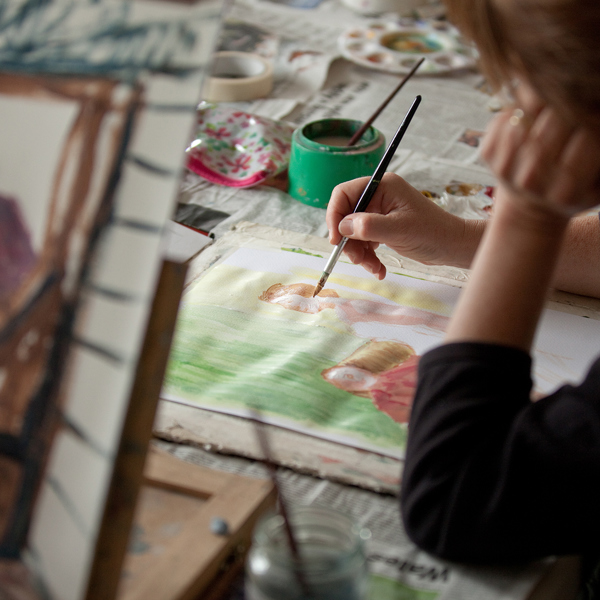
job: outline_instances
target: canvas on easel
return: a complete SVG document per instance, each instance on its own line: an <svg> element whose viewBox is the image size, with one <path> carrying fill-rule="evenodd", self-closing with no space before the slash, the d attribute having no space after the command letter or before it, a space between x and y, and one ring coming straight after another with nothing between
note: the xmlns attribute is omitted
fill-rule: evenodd
<svg viewBox="0 0 600 600"><path fill-rule="evenodd" d="M222 0L178 1L55 0L42 3L31 0L8 0L0 13L0 126L4 142L0 152L0 492L0 558L25 558L48 597L72 600L86 597L98 537L160 269L163 227L172 212L187 142L191 133L202 81L219 28Z"/></svg>

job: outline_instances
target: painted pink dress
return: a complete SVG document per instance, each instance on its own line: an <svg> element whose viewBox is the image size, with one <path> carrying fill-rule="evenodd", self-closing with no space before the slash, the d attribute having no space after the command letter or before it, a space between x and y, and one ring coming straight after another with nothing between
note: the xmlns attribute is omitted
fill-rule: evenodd
<svg viewBox="0 0 600 600"><path fill-rule="evenodd" d="M370 395L376 407L397 422L402 423L408 422L415 391L417 379L417 368L420 356L412 355L401 364L378 375L377 380L369 390Z"/></svg>

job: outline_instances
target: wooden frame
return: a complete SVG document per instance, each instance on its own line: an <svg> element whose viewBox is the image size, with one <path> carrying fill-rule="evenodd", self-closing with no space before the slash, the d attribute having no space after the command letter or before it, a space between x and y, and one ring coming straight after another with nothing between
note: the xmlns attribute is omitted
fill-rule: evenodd
<svg viewBox="0 0 600 600"><path fill-rule="evenodd" d="M142 489L135 518L134 535L123 569L123 574L117 596L121 600L182 600L218 598L243 565L246 552L250 544L253 527L260 516L275 504L275 491L270 480L252 479L229 473L223 473L187 463L155 448L149 455L145 473L145 483ZM221 517L228 524L228 533L224 535L211 534L210 525L213 517Z"/></svg>

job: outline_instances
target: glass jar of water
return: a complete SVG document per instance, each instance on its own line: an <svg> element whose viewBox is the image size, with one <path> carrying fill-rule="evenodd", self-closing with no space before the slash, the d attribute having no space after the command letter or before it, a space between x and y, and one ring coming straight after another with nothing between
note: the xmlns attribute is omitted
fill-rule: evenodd
<svg viewBox="0 0 600 600"><path fill-rule="evenodd" d="M358 528L348 516L327 508L311 506L289 508L289 520L298 549L299 560L295 557L290 547L283 518L279 515L271 515L261 521L255 529L251 548L247 557L245 591L247 600L366 600L368 589L368 575L364 544L370 535L368 530Z"/></svg>

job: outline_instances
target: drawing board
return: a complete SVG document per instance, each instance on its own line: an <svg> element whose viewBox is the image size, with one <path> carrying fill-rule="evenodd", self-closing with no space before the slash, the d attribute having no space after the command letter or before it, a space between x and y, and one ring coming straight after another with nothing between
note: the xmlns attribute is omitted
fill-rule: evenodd
<svg viewBox="0 0 600 600"><path fill-rule="evenodd" d="M419 356L442 342L446 326L461 288L392 269L381 283L360 267L340 260L323 293L315 299L310 297L327 259L327 253L315 253L290 244L253 240L226 254L189 287L181 306L177 330L162 396L169 400L243 417L249 407L258 407L270 424L401 460L404 454L408 418ZM562 383L579 381L600 349L600 321L567 312L558 306L546 309L535 343L534 360L535 395L547 394Z"/></svg>

